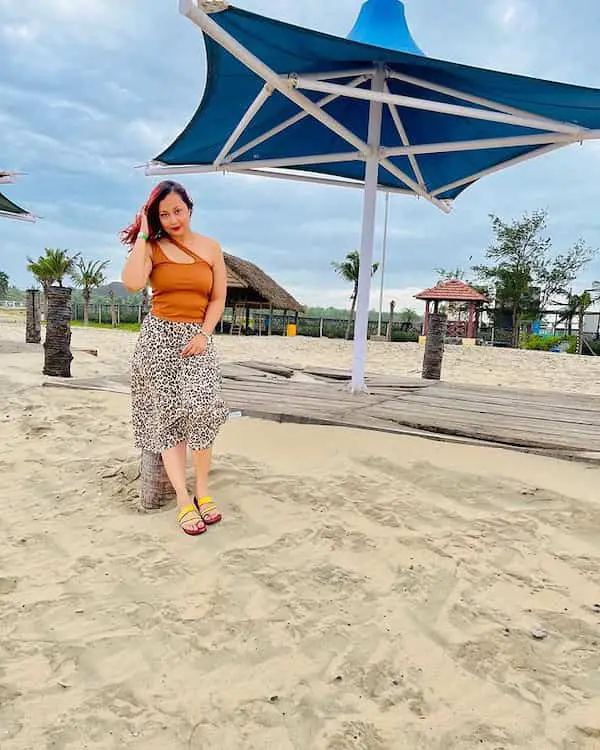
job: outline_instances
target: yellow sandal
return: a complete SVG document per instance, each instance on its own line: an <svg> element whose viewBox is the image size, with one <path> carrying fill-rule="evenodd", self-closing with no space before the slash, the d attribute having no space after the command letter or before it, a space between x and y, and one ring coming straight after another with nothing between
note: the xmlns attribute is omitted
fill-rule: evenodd
<svg viewBox="0 0 600 750"><path fill-rule="evenodd" d="M192 536L199 535L206 532L207 528L203 519L194 505L188 505L181 509L177 516L177 523L185 534ZM197 521L203 524L193 529L188 529L184 528L184 524L188 524Z"/></svg>
<svg viewBox="0 0 600 750"><path fill-rule="evenodd" d="M206 496L199 499L199 500L194 496L194 504L203 522L207 525L215 524L222 520L222 515L217 510L217 508L213 501L213 497Z"/></svg>

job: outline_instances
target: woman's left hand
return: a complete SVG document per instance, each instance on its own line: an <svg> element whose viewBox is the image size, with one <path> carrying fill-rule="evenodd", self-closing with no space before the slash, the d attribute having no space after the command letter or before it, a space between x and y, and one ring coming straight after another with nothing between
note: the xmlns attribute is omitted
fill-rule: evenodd
<svg viewBox="0 0 600 750"><path fill-rule="evenodd" d="M197 356L202 354L205 352L207 344L207 338L202 334L198 334L191 339L181 353L183 357Z"/></svg>

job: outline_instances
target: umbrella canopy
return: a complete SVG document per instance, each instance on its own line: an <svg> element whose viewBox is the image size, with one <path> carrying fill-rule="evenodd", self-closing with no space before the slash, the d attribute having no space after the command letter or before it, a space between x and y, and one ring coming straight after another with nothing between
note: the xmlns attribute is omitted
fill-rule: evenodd
<svg viewBox="0 0 600 750"><path fill-rule="evenodd" d="M457 64L424 56L409 32L400 0L366 0L348 40L288 24L236 8L221 0L180 0L180 11L204 31L209 72L203 100L186 128L164 152L147 166L147 174L163 175L223 171L364 188L363 223L352 388L363 389L377 189L422 197L445 212L461 192L481 178L499 170L573 143L600 138L600 91Z"/></svg>

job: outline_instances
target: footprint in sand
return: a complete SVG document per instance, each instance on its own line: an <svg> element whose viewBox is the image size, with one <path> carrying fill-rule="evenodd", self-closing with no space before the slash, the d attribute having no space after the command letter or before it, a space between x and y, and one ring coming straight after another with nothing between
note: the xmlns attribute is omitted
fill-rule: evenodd
<svg viewBox="0 0 600 750"><path fill-rule="evenodd" d="M391 750L391 746L384 742L376 727L368 722L355 721L351 722L345 722L342 729L331 738L327 745L327 750L345 750L350 747L360 750Z"/></svg>
<svg viewBox="0 0 600 750"><path fill-rule="evenodd" d="M18 582L16 578L0 578L0 596L7 595L13 592L17 587L17 582Z"/></svg>

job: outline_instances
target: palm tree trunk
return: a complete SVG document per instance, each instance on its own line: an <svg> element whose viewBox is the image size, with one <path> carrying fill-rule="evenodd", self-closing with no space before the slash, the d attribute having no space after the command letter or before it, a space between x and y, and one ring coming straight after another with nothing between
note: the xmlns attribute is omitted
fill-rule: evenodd
<svg viewBox="0 0 600 750"><path fill-rule="evenodd" d="M442 372L444 349L444 343L446 331L447 319L447 315L437 312L433 312L429 317L429 329L427 335L423 360L422 374L422 378L428 380L440 380Z"/></svg>
<svg viewBox="0 0 600 750"><path fill-rule="evenodd" d="M28 289L26 293L26 343L30 343L37 344L41 343L41 316L40 318L41 309L40 300L41 294L38 289Z"/></svg>
<svg viewBox="0 0 600 750"><path fill-rule="evenodd" d="M43 296L41 308L41 313L45 321L47 321L48 313L48 291L51 285L47 282L42 282L43 292Z"/></svg>
<svg viewBox="0 0 600 750"><path fill-rule="evenodd" d="M518 309L514 307L513 311L512 322L513 322L512 341L512 348L519 348L520 340L520 314Z"/></svg>
<svg viewBox="0 0 600 750"><path fill-rule="evenodd" d="M394 316L395 306L395 302L393 299L390 303L390 309L388 327L387 326L386 337L387 341L391 342L393 335Z"/></svg>
<svg viewBox="0 0 600 750"><path fill-rule="evenodd" d="M44 346L45 353L43 374L56 377L71 377L70 365L73 357L70 349L71 335L71 288L53 286L48 288L48 310L45 341Z"/></svg>
<svg viewBox="0 0 600 750"><path fill-rule="evenodd" d="M161 455L152 453L142 449L140 465L140 495L139 502L142 510L148 511L161 509L172 501L175 495L174 491L165 469Z"/></svg>
<svg viewBox="0 0 600 750"><path fill-rule="evenodd" d="M345 339L347 340L350 338L350 334L352 327L354 316L357 298L357 284L355 284L351 300L351 308L350 313L347 324L345 335Z"/></svg>
<svg viewBox="0 0 600 750"><path fill-rule="evenodd" d="M578 331L577 354L582 356L584 348L584 339L585 307L583 302L579 306L578 321Z"/></svg>
<svg viewBox="0 0 600 750"><path fill-rule="evenodd" d="M89 326L89 313L90 295L88 290L84 290L83 294L84 304L83 308L84 316L84 326Z"/></svg>

